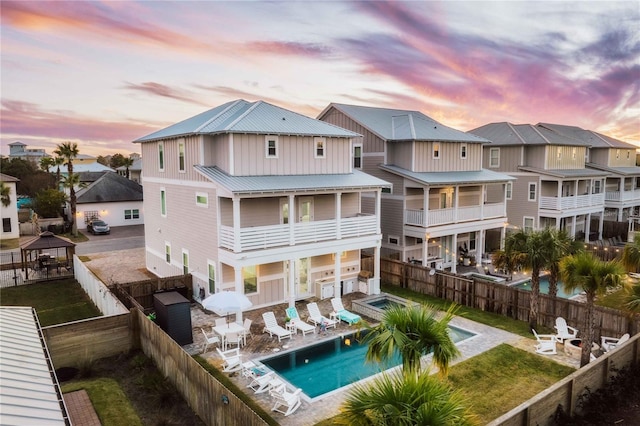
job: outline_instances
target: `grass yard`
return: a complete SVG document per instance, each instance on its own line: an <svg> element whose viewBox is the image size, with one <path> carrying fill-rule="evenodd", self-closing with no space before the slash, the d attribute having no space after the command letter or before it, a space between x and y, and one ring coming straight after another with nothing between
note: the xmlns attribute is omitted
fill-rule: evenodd
<svg viewBox="0 0 640 426"><path fill-rule="evenodd" d="M0 306L30 306L36 309L41 326L46 326L95 317L101 316L100 312L77 282L73 279L65 279L0 289Z"/></svg>

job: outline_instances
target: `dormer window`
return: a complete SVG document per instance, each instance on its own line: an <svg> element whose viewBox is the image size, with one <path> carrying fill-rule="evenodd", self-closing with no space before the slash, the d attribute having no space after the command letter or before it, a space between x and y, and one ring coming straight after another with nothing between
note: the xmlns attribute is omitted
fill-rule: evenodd
<svg viewBox="0 0 640 426"><path fill-rule="evenodd" d="M275 136L266 136L265 139L265 154L266 158L277 158L278 156L278 138Z"/></svg>
<svg viewBox="0 0 640 426"><path fill-rule="evenodd" d="M314 138L315 152L315 158L325 158L326 153L325 151L325 147L326 139L324 138L316 137L318 138Z"/></svg>
<svg viewBox="0 0 640 426"><path fill-rule="evenodd" d="M557 147L557 159L561 159L562 157L562 151L561 147Z"/></svg>
<svg viewBox="0 0 640 426"><path fill-rule="evenodd" d="M466 159L467 157L467 146L466 144L462 144L460 148L460 158L462 159Z"/></svg>
<svg viewBox="0 0 640 426"><path fill-rule="evenodd" d="M181 172L185 172L185 143L181 141L178 145L178 149L179 171Z"/></svg>
<svg viewBox="0 0 640 426"><path fill-rule="evenodd" d="M433 146L433 159L440 159L440 144L438 143L434 143Z"/></svg>
<svg viewBox="0 0 640 426"><path fill-rule="evenodd" d="M572 148L572 157L575 161L577 154L577 148L573 147L575 148Z"/></svg>

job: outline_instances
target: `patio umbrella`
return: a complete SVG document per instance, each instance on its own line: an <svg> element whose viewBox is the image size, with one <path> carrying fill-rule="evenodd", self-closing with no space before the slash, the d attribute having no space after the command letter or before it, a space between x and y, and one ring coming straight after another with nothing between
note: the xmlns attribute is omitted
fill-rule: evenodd
<svg viewBox="0 0 640 426"><path fill-rule="evenodd" d="M219 315L228 315L233 312L242 311L247 309L252 306L252 302L243 294L235 291L220 291L222 292L215 293L209 296L202 301L202 305L205 309L210 310Z"/></svg>

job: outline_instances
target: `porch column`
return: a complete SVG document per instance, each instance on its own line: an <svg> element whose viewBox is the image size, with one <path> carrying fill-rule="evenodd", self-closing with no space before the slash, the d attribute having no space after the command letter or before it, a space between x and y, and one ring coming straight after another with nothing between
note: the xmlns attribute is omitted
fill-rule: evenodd
<svg viewBox="0 0 640 426"><path fill-rule="evenodd" d="M617 221L620 222L622 222L623 214L623 208L619 208L618 211ZM621 194L622 196L622 191Z"/></svg>
<svg viewBox="0 0 640 426"><path fill-rule="evenodd" d="M337 192L335 195L336 205L335 215L336 219L336 237L339 241L341 238L341 192Z"/></svg>
<svg viewBox="0 0 640 426"><path fill-rule="evenodd" d="M576 227L577 215L574 215L572 218L571 235L572 238L575 239L576 231Z"/></svg>
<svg viewBox="0 0 640 426"><path fill-rule="evenodd" d="M422 257L421 262L422 260L422 266L427 266L428 251L428 247L429 241L428 234L425 234L425 238L423 238L422 249Z"/></svg>
<svg viewBox="0 0 640 426"><path fill-rule="evenodd" d="M334 263L334 276L335 280L334 285L334 297L340 297L341 295L341 252L337 252L333 254L335 258Z"/></svg>
<svg viewBox="0 0 640 426"><path fill-rule="evenodd" d="M381 227L380 222L381 224L381 193L382 195L381 189L378 189L375 193L375 207L376 223L377 231L376 233L381 235L382 234ZM362 202L361 198L360 200L360 204Z"/></svg>
<svg viewBox="0 0 640 426"><path fill-rule="evenodd" d="M242 273L242 267L234 266L235 291L240 294L244 294L244 285ZM241 310L236 311L236 322L240 324L243 320L243 315Z"/></svg>
<svg viewBox="0 0 640 426"><path fill-rule="evenodd" d="M587 213L585 219L585 238L584 240L587 244L589 241L590 227L591 217L591 213Z"/></svg>
<svg viewBox="0 0 640 426"><path fill-rule="evenodd" d="M427 227L428 226L428 222L429 200L429 187L425 187L427 188L423 188L423 226Z"/></svg>
<svg viewBox="0 0 640 426"><path fill-rule="evenodd" d="M476 264L480 263L481 264L483 256L485 252L484 239L485 241L485 234L486 230L482 229L476 232Z"/></svg>
<svg viewBox="0 0 640 426"><path fill-rule="evenodd" d="M238 253L242 251L240 229L240 199L235 196L232 200L233 219L234 239L234 252Z"/></svg>
<svg viewBox="0 0 640 426"><path fill-rule="evenodd" d="M288 265L288 282L289 292L288 290L289 296L289 307L295 306L295 259L290 259L287 261Z"/></svg>
<svg viewBox="0 0 640 426"><path fill-rule="evenodd" d="M599 240L602 239L603 230L604 214L604 210L602 210L599 215L599 223L598 238Z"/></svg>
<svg viewBox="0 0 640 426"><path fill-rule="evenodd" d="M480 219L484 219L484 208L485 200L486 186L484 183L481 187L479 204L480 206Z"/></svg>
<svg viewBox="0 0 640 426"><path fill-rule="evenodd" d="M381 281L380 272L380 254L381 250L380 243L374 248L374 272L373 289L369 289L369 293L374 295L380 294L380 279Z"/></svg>
<svg viewBox="0 0 640 426"><path fill-rule="evenodd" d="M454 200L454 217L453 219L454 223L457 223L458 219L459 199L459 186L455 186L454 189L454 195L455 193Z"/></svg>
<svg viewBox="0 0 640 426"><path fill-rule="evenodd" d="M457 233L454 233L452 237L452 248L451 252L453 259L452 267L451 268L451 272L455 274L457 271L458 254L457 239Z"/></svg>
<svg viewBox="0 0 640 426"><path fill-rule="evenodd" d="M500 235L500 250L504 250L505 246L505 240L506 230L506 226L504 226L501 228Z"/></svg>
<svg viewBox="0 0 640 426"><path fill-rule="evenodd" d="M295 202L295 198L292 193L288 198L288 203L289 215L288 219L289 231L289 245L295 245L295 219L296 215Z"/></svg>

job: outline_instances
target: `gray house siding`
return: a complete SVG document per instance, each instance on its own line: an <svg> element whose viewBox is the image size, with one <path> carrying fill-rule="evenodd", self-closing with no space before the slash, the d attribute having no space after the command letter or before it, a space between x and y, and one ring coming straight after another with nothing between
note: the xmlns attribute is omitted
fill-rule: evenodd
<svg viewBox="0 0 640 426"><path fill-rule="evenodd" d="M512 194L512 199L507 202L507 216L509 223L513 226L517 226L520 230L523 225L523 218L526 216L534 218L534 226L538 226L538 209L540 193L540 184L538 175L532 174L511 174L518 179L513 181ZM537 183L537 195L535 201L528 201L528 185L532 182Z"/></svg>
<svg viewBox="0 0 640 426"><path fill-rule="evenodd" d="M517 166L522 164L522 147L516 146L493 146L491 143L484 146L483 155L483 168L485 168L493 171L509 173L517 171ZM500 153L499 167L490 167L490 152L491 148L498 148Z"/></svg>
<svg viewBox="0 0 640 426"><path fill-rule="evenodd" d="M363 135L363 151L370 153L384 153L384 141L376 135L332 107L322 118L322 121L350 130Z"/></svg>
<svg viewBox="0 0 640 426"><path fill-rule="evenodd" d="M441 172L454 170L458 171L480 170L482 150L482 145L477 143L433 142L417 141L415 144L415 170L409 167L404 168L418 172ZM434 145L439 144L439 159L434 159ZM466 159L461 158L461 148L464 144L466 148Z"/></svg>

